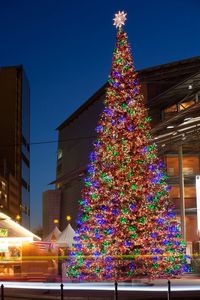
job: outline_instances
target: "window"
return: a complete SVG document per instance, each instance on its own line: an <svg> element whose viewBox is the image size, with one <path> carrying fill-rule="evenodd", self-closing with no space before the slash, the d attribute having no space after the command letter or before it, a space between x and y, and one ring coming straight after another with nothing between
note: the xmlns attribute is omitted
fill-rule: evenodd
<svg viewBox="0 0 200 300"><path fill-rule="evenodd" d="M57 158L58 160L62 158L63 154L62 149L58 149L57 156Z"/></svg>
<svg viewBox="0 0 200 300"><path fill-rule="evenodd" d="M180 103L179 105L179 109L180 111L184 110L188 108L194 104L195 104L195 100L190 100L192 101L185 101Z"/></svg>
<svg viewBox="0 0 200 300"><path fill-rule="evenodd" d="M167 120L174 116L179 112L189 108L190 107L195 104L195 100L189 100L185 101L181 102L181 101L176 103L176 104L171 105L165 108L164 109L162 112L163 116L163 120Z"/></svg>

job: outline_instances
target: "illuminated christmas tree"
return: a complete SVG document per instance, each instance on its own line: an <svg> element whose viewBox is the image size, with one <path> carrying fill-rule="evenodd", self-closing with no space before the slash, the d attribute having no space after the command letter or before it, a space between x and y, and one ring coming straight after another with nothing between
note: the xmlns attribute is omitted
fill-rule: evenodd
<svg viewBox="0 0 200 300"><path fill-rule="evenodd" d="M130 47L127 41L127 34L121 29L127 16L123 11L115 15L114 24L118 28L116 44L116 48L113 53L112 70L108 80L109 84L104 101L105 106L96 129L98 137L94 145L94 152L91 153L87 176L84 180L85 186L80 204L80 215L76 240L76 245L67 264L68 265L67 276L85 280L127 280L143 276L150 278L168 278L176 276L188 270L185 252L185 243L181 240L180 225L173 211L173 207L169 199L166 177L163 170L164 166L157 157L156 145L152 142L150 121L137 78L137 74L134 67Z"/></svg>

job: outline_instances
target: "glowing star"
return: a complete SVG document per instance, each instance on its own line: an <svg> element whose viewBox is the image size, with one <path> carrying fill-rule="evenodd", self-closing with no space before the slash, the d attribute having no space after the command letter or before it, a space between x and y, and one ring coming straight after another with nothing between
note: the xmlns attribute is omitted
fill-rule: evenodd
<svg viewBox="0 0 200 300"><path fill-rule="evenodd" d="M125 22L127 18L126 17L127 14L123 11L121 12L119 11L116 15L115 13L115 18L113 19L114 21L113 25L117 26L115 27L121 29L122 25L124 25Z"/></svg>

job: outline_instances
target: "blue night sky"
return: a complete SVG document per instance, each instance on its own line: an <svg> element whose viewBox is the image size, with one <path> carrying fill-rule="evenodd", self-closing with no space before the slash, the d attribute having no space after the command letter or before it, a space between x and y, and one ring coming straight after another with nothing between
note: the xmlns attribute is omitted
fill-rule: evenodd
<svg viewBox="0 0 200 300"><path fill-rule="evenodd" d="M1 39L0 56L0 66L23 64L31 86L31 142L48 141L57 139L56 127L61 123L82 104L98 89L104 84L107 79L110 70L116 30L112 25L112 20L116 11L125 10L128 14L128 20L125 27L132 47L136 68L139 69L200 55L200 41L199 37L200 27L199 17L200 5L199 0L114 0L7 0L0 2L0 35ZM56 142L51 144L31 145L31 225L33 229L41 224L42 206L42 192L52 187L47 184L55 179L56 153Z"/></svg>

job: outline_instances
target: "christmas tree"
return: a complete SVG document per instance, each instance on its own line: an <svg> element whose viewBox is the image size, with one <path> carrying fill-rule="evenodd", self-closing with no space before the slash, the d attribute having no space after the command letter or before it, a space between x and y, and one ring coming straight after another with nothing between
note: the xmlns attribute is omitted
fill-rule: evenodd
<svg viewBox="0 0 200 300"><path fill-rule="evenodd" d="M169 189L166 183L166 176L163 171L164 165L158 160L156 145L152 142L150 121L137 78L137 74L134 67L130 47L127 41L127 34L121 29L127 15L123 12L119 12L114 19L114 24L118 29L116 43L116 48L113 53L112 67L105 99L105 108L101 115L96 131L98 136L94 146L94 152L91 153L87 176L84 180L85 187L83 191L83 197L80 203L80 213L75 247L67 264L67 276L83 280L128 280L143 276L150 278L168 278L176 276L188 270L185 252L185 242L181 241L180 225L173 211L173 207L170 202L168 193Z"/></svg>

